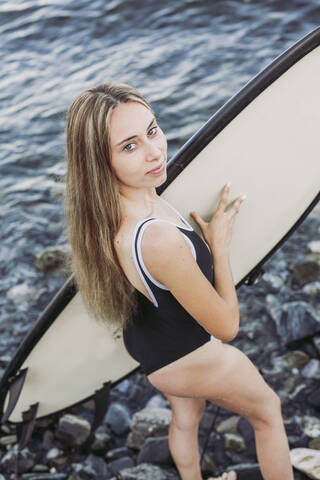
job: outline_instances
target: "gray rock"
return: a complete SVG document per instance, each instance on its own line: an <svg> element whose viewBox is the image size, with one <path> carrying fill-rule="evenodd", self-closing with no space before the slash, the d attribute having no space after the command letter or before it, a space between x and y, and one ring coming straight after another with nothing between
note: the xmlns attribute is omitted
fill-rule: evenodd
<svg viewBox="0 0 320 480"><path fill-rule="evenodd" d="M94 440L91 446L91 450L94 452L103 451L105 451L110 448L111 444L112 444L112 440L111 436L107 433L103 432L95 432L94 435Z"/></svg>
<svg viewBox="0 0 320 480"><path fill-rule="evenodd" d="M35 262L35 266L37 270L43 272L58 268L64 270L66 266L66 262L70 257L70 247L67 245L58 247L52 248L47 248L40 253L36 255Z"/></svg>
<svg viewBox="0 0 320 480"><path fill-rule="evenodd" d="M263 480L260 469L259 465L256 463L244 463L240 464L237 464L232 467L228 468L223 471L229 471L234 470L237 472L239 480L241 479L250 480Z"/></svg>
<svg viewBox="0 0 320 480"><path fill-rule="evenodd" d="M21 480L63 480L67 479L68 475L67 473L61 473L63 472L59 473L26 473L21 476Z"/></svg>
<svg viewBox="0 0 320 480"><path fill-rule="evenodd" d="M168 408L169 404L169 403L165 397L164 399L164 396L160 394L157 394L152 397L149 400L145 406L145 408Z"/></svg>
<svg viewBox="0 0 320 480"><path fill-rule="evenodd" d="M147 438L142 447L139 453L137 460L137 464L146 463L169 463L171 458L168 442L168 436L161 436L163 437Z"/></svg>
<svg viewBox="0 0 320 480"><path fill-rule="evenodd" d="M54 433L50 430L46 430L43 435L42 439L43 447L47 450L48 450L53 446L54 440Z"/></svg>
<svg viewBox="0 0 320 480"><path fill-rule="evenodd" d="M0 444L5 446L7 445L11 445L17 442L17 435L13 435L15 434L11 435L7 435L0 438Z"/></svg>
<svg viewBox="0 0 320 480"><path fill-rule="evenodd" d="M318 409L320 409L320 388L317 389L311 393L311 394L308 398L308 403Z"/></svg>
<svg viewBox="0 0 320 480"><path fill-rule="evenodd" d="M63 453L62 451L55 447L53 448L52 448L48 451L46 456L47 460L49 460L53 459L57 457Z"/></svg>
<svg viewBox="0 0 320 480"><path fill-rule="evenodd" d="M128 447L140 449L147 438L167 435L169 426L171 421L171 410L160 408L153 408L149 409L144 409L134 414L132 420L131 431L128 436L126 444Z"/></svg>
<svg viewBox="0 0 320 480"><path fill-rule="evenodd" d="M56 431L56 437L60 439L67 444L72 446L74 445L78 446L83 444L86 440L90 434L91 428L90 423L85 419L75 415L71 414L67 414L60 417L58 425Z"/></svg>
<svg viewBox="0 0 320 480"><path fill-rule="evenodd" d="M317 359L311 359L305 366L302 370L301 373L303 377L308 378L312 378L319 379L320 377L320 361Z"/></svg>
<svg viewBox="0 0 320 480"><path fill-rule="evenodd" d="M297 469L307 474L308 477L313 479L320 480L320 451L306 448L295 448L290 451L290 456L292 465Z"/></svg>
<svg viewBox="0 0 320 480"><path fill-rule="evenodd" d="M309 448L317 450L320 450L320 436L316 438L315 438L310 441L308 447L309 445Z"/></svg>
<svg viewBox="0 0 320 480"><path fill-rule="evenodd" d="M308 246L311 252L316 253L320 253L320 241L312 241L308 243Z"/></svg>
<svg viewBox="0 0 320 480"><path fill-rule="evenodd" d="M269 283L275 291L277 291L282 287L284 283L282 278L276 275L267 272L263 274L262 279Z"/></svg>
<svg viewBox="0 0 320 480"><path fill-rule="evenodd" d="M292 279L293 283L301 287L311 282L320 281L320 265L315 262L308 261L304 262L298 263L294 266L292 274Z"/></svg>
<svg viewBox="0 0 320 480"><path fill-rule="evenodd" d="M132 452L129 448L125 447L119 447L121 448L116 448L108 451L105 456L105 457L108 461L112 461L123 457L132 456Z"/></svg>
<svg viewBox="0 0 320 480"><path fill-rule="evenodd" d="M113 475L113 473L109 468L106 462L100 457L96 456L92 454L89 454L84 463L85 466L89 467L90 470L94 472L94 479L97 480L101 480L110 479Z"/></svg>
<svg viewBox="0 0 320 480"><path fill-rule="evenodd" d="M301 426L304 432L308 437L312 438L316 438L320 436L320 420L316 417L306 415L302 417L301 418Z"/></svg>
<svg viewBox="0 0 320 480"><path fill-rule="evenodd" d="M200 421L199 427L199 431L204 434L210 430L211 430L212 425L215 417L215 414L212 413L205 410Z"/></svg>
<svg viewBox="0 0 320 480"><path fill-rule="evenodd" d="M112 461L108 465L109 468L113 474L117 473L122 470L126 468L130 468L135 466L135 463L132 457L131 457L125 456L127 457L122 457Z"/></svg>
<svg viewBox="0 0 320 480"><path fill-rule="evenodd" d="M311 296L315 296L320 294L320 281L316 281L318 282L313 282L305 285L302 289L302 292L306 294Z"/></svg>
<svg viewBox="0 0 320 480"><path fill-rule="evenodd" d="M114 389L115 390L119 391L123 393L127 393L129 390L131 386L131 381L127 379L125 379L115 386Z"/></svg>
<svg viewBox="0 0 320 480"><path fill-rule="evenodd" d="M313 343L318 352L320 353L320 335L315 335L313 338Z"/></svg>
<svg viewBox="0 0 320 480"><path fill-rule="evenodd" d="M231 416L226 419L221 421L218 425L216 429L217 432L222 434L227 433L237 433L237 426L240 419L240 417L238 416Z"/></svg>
<svg viewBox="0 0 320 480"><path fill-rule="evenodd" d="M144 463L135 467L129 468L124 469L120 471L123 480L166 480L167 476L165 472L159 467L151 464Z"/></svg>
<svg viewBox="0 0 320 480"><path fill-rule="evenodd" d="M314 334L320 332L320 316L316 311L313 306L306 302L300 301L291 302L281 305L278 299L274 295L268 294L266 298L270 314L276 325L278 335L283 345L289 345L293 342L304 338Z"/></svg>
<svg viewBox="0 0 320 480"><path fill-rule="evenodd" d="M40 464L36 464L32 469L33 472L36 473L41 473L48 472L49 468L47 465Z"/></svg>
<svg viewBox="0 0 320 480"><path fill-rule="evenodd" d="M125 433L129 430L131 425L131 421L130 412L127 407L117 402L113 402L109 407L104 421L109 424L113 432L119 435L121 435Z"/></svg>
<svg viewBox="0 0 320 480"><path fill-rule="evenodd" d="M13 434L12 430L10 429L9 425L4 424L3 426L2 424L0 429L2 433L3 431L4 433L10 435L8 434ZM5 360L6 366L10 361L10 360L9 358ZM3 361L3 357L1 355L0 359L1 363Z"/></svg>
<svg viewBox="0 0 320 480"><path fill-rule="evenodd" d="M245 441L243 437L239 434L235 433L227 433L224 435L225 445L226 449L232 451L237 452L241 452L245 450L246 448Z"/></svg>
<svg viewBox="0 0 320 480"><path fill-rule="evenodd" d="M18 455L18 472L21 473L26 472L32 468L35 464L35 456L27 447L22 450L18 453L18 449L18 445L16 443L3 457L0 462L0 465L8 472L14 472L16 469L17 457L17 453Z"/></svg>

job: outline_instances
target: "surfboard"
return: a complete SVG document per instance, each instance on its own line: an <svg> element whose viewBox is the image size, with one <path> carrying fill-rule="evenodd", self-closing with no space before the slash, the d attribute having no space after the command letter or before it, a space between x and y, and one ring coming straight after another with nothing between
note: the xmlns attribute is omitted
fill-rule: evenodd
<svg viewBox="0 0 320 480"><path fill-rule="evenodd" d="M172 205L201 233L188 213L194 209L204 218L210 218L217 204L222 187L227 181L231 182L230 201L245 192L247 196L234 223L230 252L231 269L236 286L254 282L267 259L284 243L319 201L320 165L319 157L320 145L319 127L320 123L320 28L317 28L287 50L259 73L209 119L207 123L180 149L168 163L168 179L158 190L159 195ZM86 310L80 294L76 291L72 275L44 311L19 347L0 382L2 420L20 424L46 417L91 398L97 398L106 386L115 385L139 368L139 364L130 357L123 344L121 332L109 329L97 323Z"/></svg>

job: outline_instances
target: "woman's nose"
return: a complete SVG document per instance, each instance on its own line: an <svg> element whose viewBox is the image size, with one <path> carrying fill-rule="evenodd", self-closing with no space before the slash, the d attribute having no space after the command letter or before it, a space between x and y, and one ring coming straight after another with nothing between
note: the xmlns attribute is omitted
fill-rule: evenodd
<svg viewBox="0 0 320 480"><path fill-rule="evenodd" d="M149 140L146 146L146 154L147 160L151 161L160 157L161 155L161 150L158 145L153 141L155 140Z"/></svg>

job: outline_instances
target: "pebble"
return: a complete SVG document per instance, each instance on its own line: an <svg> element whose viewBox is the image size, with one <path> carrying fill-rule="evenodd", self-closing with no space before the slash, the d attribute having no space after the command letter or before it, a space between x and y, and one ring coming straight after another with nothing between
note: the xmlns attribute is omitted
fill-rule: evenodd
<svg viewBox="0 0 320 480"><path fill-rule="evenodd" d="M130 412L127 407L118 402L113 402L109 407L104 420L107 424L109 424L113 432L119 435L121 435L129 431L131 424L131 417Z"/></svg>
<svg viewBox="0 0 320 480"><path fill-rule="evenodd" d="M243 452L246 448L245 440L244 439L240 434L234 433L226 433L225 435L224 433L225 447L226 449L231 451L238 452Z"/></svg>
<svg viewBox="0 0 320 480"><path fill-rule="evenodd" d="M83 444L86 440L90 434L91 430L91 426L89 422L85 419L81 417L71 414L64 414L59 420L57 428L55 433L56 437L60 439L69 445L74 445L78 446Z"/></svg>
<svg viewBox="0 0 320 480"><path fill-rule="evenodd" d="M145 442L146 438L151 437L167 435L170 423L171 423L171 410L163 408L150 408L148 409L142 409L134 414L132 420L131 430L127 438L126 446L132 448L140 449Z"/></svg>
<svg viewBox="0 0 320 480"><path fill-rule="evenodd" d="M307 474L308 477L315 480L320 480L320 451L312 449L304 448L295 448L290 451L290 456L292 465L297 469Z"/></svg>
<svg viewBox="0 0 320 480"><path fill-rule="evenodd" d="M311 359L304 367L301 371L302 376L306 378L311 378L320 379L320 361L317 359Z"/></svg>

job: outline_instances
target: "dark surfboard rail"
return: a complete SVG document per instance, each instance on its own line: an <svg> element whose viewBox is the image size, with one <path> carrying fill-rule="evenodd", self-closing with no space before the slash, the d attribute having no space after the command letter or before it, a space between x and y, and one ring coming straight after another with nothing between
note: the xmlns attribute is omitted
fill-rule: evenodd
<svg viewBox="0 0 320 480"><path fill-rule="evenodd" d="M192 136L168 163L168 174L166 182L157 189L157 193L161 194L197 155L207 145L248 105L263 91L298 61L314 49L320 45L320 27L318 27L278 57L267 67L259 73L209 119L199 131ZM72 299L77 292L74 282L74 277L72 274L54 297L25 338L18 348L16 353L7 368L0 382L0 411L3 415L4 404L7 394L24 362L37 343ZM275 253L298 227L319 201L320 197L319 191L308 207L286 234L251 271L236 284L237 288L244 283L251 284L257 279L264 263ZM112 384L114 386L138 370L138 367ZM94 397L97 393L91 395L68 407L77 405ZM20 380L17 391L22 391L24 375ZM66 410L65 408L54 412L57 414ZM38 417L45 418L54 414ZM19 425L20 422L14 422L8 422Z"/></svg>

